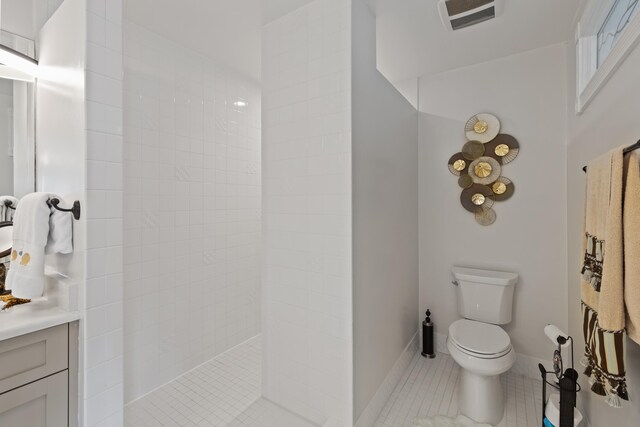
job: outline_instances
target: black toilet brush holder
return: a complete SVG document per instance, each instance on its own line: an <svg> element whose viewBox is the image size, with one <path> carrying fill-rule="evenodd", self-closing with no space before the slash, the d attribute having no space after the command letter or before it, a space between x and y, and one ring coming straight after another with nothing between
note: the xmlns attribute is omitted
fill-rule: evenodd
<svg viewBox="0 0 640 427"><path fill-rule="evenodd" d="M431 314L430 310L426 310L426 317L422 324L422 331L423 345L422 356L428 358L435 358L436 355L434 349L434 325L431 321Z"/></svg>

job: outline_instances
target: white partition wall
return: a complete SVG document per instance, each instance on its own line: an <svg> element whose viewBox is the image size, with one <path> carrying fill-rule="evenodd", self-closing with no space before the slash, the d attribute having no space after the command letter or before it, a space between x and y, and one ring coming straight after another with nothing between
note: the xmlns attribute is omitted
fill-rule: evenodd
<svg viewBox="0 0 640 427"><path fill-rule="evenodd" d="M351 77L350 54L351 2L347 0L316 0L268 24L263 31L263 251L263 390L265 397L317 423L328 421L341 426L352 425L352 352L351 191Z"/></svg>
<svg viewBox="0 0 640 427"><path fill-rule="evenodd" d="M74 223L74 253L70 255L52 255L47 258L47 266L64 275L78 288L79 305L82 315L80 326L79 424L88 427L96 425L123 425L123 399L122 232L122 45L121 41L122 1L116 0L97 2L82 0L54 1L47 3L49 13L56 11L43 27L38 36L40 72L36 94L36 128L37 190L59 194L67 205L78 199L82 207L82 218Z"/></svg>
<svg viewBox="0 0 640 427"><path fill-rule="evenodd" d="M418 112L391 84L376 68L376 30L375 17L361 0L353 0L352 37L353 209L353 229L354 419L360 427L372 425L400 376L390 374L397 362L400 373L403 361L408 362L413 355L402 357L417 330L416 315L418 304Z"/></svg>

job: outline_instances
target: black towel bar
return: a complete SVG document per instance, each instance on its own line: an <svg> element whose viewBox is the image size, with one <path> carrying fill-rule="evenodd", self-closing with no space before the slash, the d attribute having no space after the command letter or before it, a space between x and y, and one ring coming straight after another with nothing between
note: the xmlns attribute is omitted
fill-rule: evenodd
<svg viewBox="0 0 640 427"><path fill-rule="evenodd" d="M640 139L639 141L632 145L628 147L627 147L623 150L623 154L627 154L638 149L640 149ZM587 166L584 166L583 169L584 172L587 172Z"/></svg>
<svg viewBox="0 0 640 427"><path fill-rule="evenodd" d="M81 206L79 201L75 201L72 208L70 209L63 208L59 207L60 200L56 198L55 198L48 200L48 204L54 208L60 211L65 212L70 212L72 213L75 220L79 220L81 216Z"/></svg>

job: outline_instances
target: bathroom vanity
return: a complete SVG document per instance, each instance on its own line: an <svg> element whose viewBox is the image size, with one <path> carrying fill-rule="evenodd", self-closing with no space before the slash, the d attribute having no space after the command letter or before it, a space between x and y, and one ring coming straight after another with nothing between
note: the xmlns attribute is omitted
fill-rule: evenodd
<svg viewBox="0 0 640 427"><path fill-rule="evenodd" d="M78 313L66 311L44 300L34 302L32 307L19 306L0 313L0 426L6 427L77 426L78 378Z"/></svg>

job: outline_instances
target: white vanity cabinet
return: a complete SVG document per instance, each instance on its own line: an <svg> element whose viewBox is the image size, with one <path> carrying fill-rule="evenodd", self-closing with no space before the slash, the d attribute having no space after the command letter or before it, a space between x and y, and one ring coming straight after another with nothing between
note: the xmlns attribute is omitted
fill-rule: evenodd
<svg viewBox="0 0 640 427"><path fill-rule="evenodd" d="M50 427L77 426L77 365L78 343L78 326L76 322L57 326L9 339L0 342L0 427Z"/></svg>

